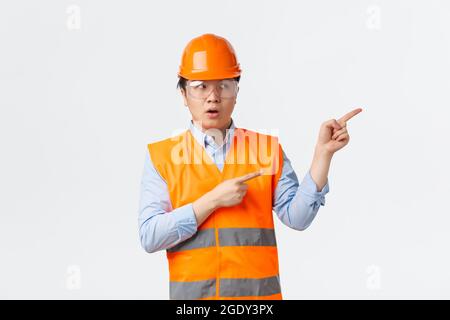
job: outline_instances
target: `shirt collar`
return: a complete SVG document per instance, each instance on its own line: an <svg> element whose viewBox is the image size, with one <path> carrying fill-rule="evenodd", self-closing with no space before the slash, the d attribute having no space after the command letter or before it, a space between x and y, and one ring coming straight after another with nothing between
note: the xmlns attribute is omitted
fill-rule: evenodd
<svg viewBox="0 0 450 320"><path fill-rule="evenodd" d="M204 147L208 145L213 144L215 143L213 137L206 134L199 128L194 124L192 120L190 120L190 123L189 128L195 139ZM224 144L228 143L233 135L234 134L235 126L233 119L231 119L231 123L227 130L226 131L226 135L224 140Z"/></svg>

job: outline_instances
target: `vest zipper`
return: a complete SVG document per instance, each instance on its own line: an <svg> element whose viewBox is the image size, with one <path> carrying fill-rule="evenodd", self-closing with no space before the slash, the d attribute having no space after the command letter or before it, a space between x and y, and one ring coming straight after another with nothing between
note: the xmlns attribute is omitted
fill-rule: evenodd
<svg viewBox="0 0 450 320"><path fill-rule="evenodd" d="M216 220L216 214L215 212L213 213L214 217L214 223L215 233L216 245L217 261L217 265L216 284L216 298L220 297L219 296L220 288L220 258L219 241L218 230Z"/></svg>

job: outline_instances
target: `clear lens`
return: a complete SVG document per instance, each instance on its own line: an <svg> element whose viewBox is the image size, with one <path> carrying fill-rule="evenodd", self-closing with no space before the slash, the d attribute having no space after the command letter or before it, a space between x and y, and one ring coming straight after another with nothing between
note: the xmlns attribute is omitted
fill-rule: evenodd
<svg viewBox="0 0 450 320"><path fill-rule="evenodd" d="M237 93L237 87L238 89L237 81L229 79L224 80L210 80L206 81L200 80L187 81L187 91L190 96L197 99L205 99L211 94L214 89L221 98L234 98Z"/></svg>

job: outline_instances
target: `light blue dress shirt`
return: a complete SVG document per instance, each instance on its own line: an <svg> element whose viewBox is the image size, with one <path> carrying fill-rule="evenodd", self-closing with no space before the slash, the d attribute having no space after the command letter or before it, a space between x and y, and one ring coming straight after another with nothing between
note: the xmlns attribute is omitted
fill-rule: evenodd
<svg viewBox="0 0 450 320"><path fill-rule="evenodd" d="M170 248L192 237L197 231L197 221L193 210L192 203L187 204L173 210L166 182L159 174L152 163L148 149L146 149L144 168L141 183L141 190L138 221L141 244L144 249L150 253ZM308 170L300 186L298 180L289 160L283 150L283 163L281 175L274 193L273 208L280 220L289 227L296 230L305 230L312 222L321 206L325 205L325 196L329 191L328 181L321 191L317 191L317 187ZM231 144L235 127L233 119L221 146L217 145L213 137L204 133L194 125L192 119L189 128L195 138L213 160L221 172L222 171L227 152Z"/></svg>

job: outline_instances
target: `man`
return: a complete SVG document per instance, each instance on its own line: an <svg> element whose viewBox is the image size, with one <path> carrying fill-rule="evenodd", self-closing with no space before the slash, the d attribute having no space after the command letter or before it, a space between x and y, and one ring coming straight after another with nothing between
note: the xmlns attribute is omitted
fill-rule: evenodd
<svg viewBox="0 0 450 320"><path fill-rule="evenodd" d="M329 190L327 176L333 154L348 143L349 137L346 127L347 121L363 109L356 109L337 120L332 119L322 124L310 169L300 185L289 160L275 137L236 127L231 116L236 102L241 71L234 49L226 39L212 34L205 34L190 41L184 51L180 68L178 85L184 101L192 116L188 130L174 137L147 145L144 171L142 180L139 219L139 229L142 246L149 253L166 249L170 274L170 299L282 299L272 209L286 226L298 230L304 230L311 224L321 205L325 205L325 195Z"/></svg>

